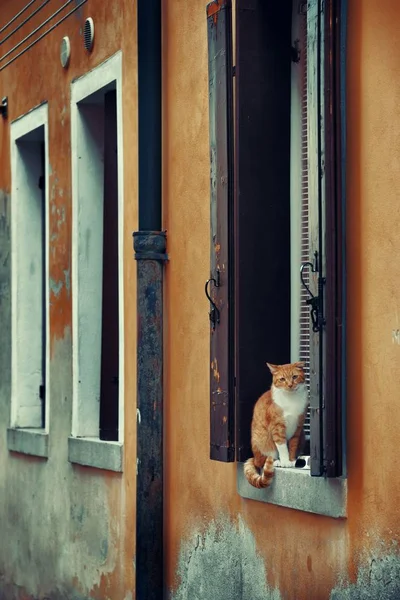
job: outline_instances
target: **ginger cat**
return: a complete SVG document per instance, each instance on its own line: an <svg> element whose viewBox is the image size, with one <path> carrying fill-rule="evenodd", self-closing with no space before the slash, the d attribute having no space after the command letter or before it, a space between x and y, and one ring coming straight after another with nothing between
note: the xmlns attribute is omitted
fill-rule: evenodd
<svg viewBox="0 0 400 600"><path fill-rule="evenodd" d="M307 388L305 384L304 363L297 362L292 364L278 365L267 364L272 374L273 378L271 389L263 394L257 401L254 407L251 429L251 438L253 457L247 460L244 465L244 474L251 485L258 488L266 487L271 484L274 473L274 466L287 467L293 467L304 440L303 426L308 402ZM257 470L261 468L261 475Z"/></svg>

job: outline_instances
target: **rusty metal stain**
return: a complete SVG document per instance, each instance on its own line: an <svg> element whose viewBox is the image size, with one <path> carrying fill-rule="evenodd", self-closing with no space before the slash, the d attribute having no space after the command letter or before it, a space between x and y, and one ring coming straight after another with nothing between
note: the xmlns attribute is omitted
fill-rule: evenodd
<svg viewBox="0 0 400 600"><path fill-rule="evenodd" d="M214 0L214 1L207 5L207 16L208 18L212 17L214 25L216 25L218 21L218 14L222 8L223 8L228 5L230 0Z"/></svg>

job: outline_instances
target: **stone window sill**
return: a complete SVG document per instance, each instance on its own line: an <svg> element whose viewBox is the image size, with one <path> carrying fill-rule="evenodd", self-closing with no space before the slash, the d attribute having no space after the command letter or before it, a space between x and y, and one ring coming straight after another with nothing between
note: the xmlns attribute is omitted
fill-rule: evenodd
<svg viewBox="0 0 400 600"><path fill-rule="evenodd" d="M48 457L49 435L42 429L29 429L7 428L7 444L8 450L28 455L46 458Z"/></svg>
<svg viewBox="0 0 400 600"><path fill-rule="evenodd" d="M245 498L273 504L289 508L336 518L347 518L347 479L343 478L330 479L319 477L311 477L309 470L276 468L274 479L270 487L262 489L255 488L248 483L243 472L243 463L238 463L237 470L237 487L239 495Z"/></svg>
<svg viewBox="0 0 400 600"><path fill-rule="evenodd" d="M123 444L119 442L105 441L94 438L84 438L68 437L68 460L73 463L116 472L123 472Z"/></svg>

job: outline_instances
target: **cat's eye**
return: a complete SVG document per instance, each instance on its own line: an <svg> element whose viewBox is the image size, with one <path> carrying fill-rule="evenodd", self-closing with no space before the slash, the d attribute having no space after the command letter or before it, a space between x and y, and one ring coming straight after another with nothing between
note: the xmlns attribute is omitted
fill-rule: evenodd
<svg viewBox="0 0 400 600"><path fill-rule="evenodd" d="M298 378L298 375L293 375L292 379L295 380Z"/></svg>
<svg viewBox="0 0 400 600"><path fill-rule="evenodd" d="M285 380L284 376L283 378L282 376L279 380L280 382L284 382Z"/></svg>

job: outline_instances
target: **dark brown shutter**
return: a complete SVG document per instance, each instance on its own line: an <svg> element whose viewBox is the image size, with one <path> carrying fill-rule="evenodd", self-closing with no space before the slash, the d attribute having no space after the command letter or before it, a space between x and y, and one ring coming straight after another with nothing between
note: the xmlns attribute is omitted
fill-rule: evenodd
<svg viewBox="0 0 400 600"><path fill-rule="evenodd" d="M323 390L322 386L323 378L324 350L323 345L325 338L323 327L313 329L313 325L317 325L317 321L323 318L323 295L319 289L322 284L325 271L325 253L323 231L325 208L323 189L322 155L324 138L323 130L324 124L321 101L321 66L323 45L320 9L320 0L310 0L307 6L307 98L308 116L307 120L308 154L308 182L309 204L308 222L309 232L309 262L314 266L306 270L308 277L308 284L315 301L314 310L314 324L311 320L311 312L312 306L308 304L310 339L310 442L311 474L315 476L323 475Z"/></svg>
<svg viewBox="0 0 400 600"><path fill-rule="evenodd" d="M210 180L211 212L211 264L210 279L206 287L206 291L212 300L210 307L211 350L210 355L210 459L228 462L234 461L234 426L233 355L234 351L232 290L233 282L232 240L233 230L232 210L233 206L233 174L232 155L233 149L232 84L231 7L229 0L216 0L207 6L208 53L209 61L209 121L211 176Z"/></svg>
<svg viewBox="0 0 400 600"><path fill-rule="evenodd" d="M318 300L316 304L318 328L313 331L310 323L310 375L311 475L334 477L342 475L342 385L344 362L343 300L344 282L343 244L344 238L341 191L341 136L340 113L340 82L338 77L340 61L338 8L333 1L309 0L307 13L308 31L308 139L309 146L308 161L310 261L314 263L314 272L310 277L310 288Z"/></svg>
<svg viewBox="0 0 400 600"><path fill-rule="evenodd" d="M341 476L343 472L343 400L344 394L343 383L345 371L345 352L344 310L345 276L344 247L345 231L342 191L342 173L341 169L343 156L342 148L341 97L342 93L341 70L342 57L341 56L340 3L329 0L325 2L324 25L325 37L324 76L325 105L326 209L326 269L325 302L326 336L324 392L325 397L323 418L324 442L324 471L327 477Z"/></svg>
<svg viewBox="0 0 400 600"><path fill-rule="evenodd" d="M291 19L292 7L290 2L267 2L263 0L237 0L236 25L236 112L235 149L236 155L235 238L236 384L237 418L237 457L241 462L250 456L250 427L254 402L270 385L271 381L266 361L277 364L290 362L290 97L291 65Z"/></svg>

